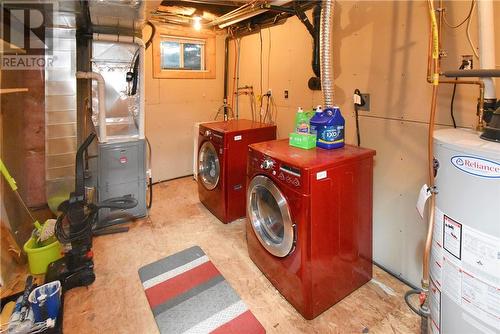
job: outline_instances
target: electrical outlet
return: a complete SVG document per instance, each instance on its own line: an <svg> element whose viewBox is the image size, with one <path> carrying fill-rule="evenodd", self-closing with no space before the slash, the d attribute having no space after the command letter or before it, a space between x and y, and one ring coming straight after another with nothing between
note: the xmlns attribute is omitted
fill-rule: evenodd
<svg viewBox="0 0 500 334"><path fill-rule="evenodd" d="M289 92L290 91L286 90L284 92L284 98L287 99L289 98Z"/></svg>
<svg viewBox="0 0 500 334"><path fill-rule="evenodd" d="M473 56L471 55L462 55L462 63L464 66L463 70L469 70L473 69Z"/></svg>
<svg viewBox="0 0 500 334"><path fill-rule="evenodd" d="M366 111L370 111L370 94L363 94L362 92L361 96L365 103L363 106L359 106L358 109L359 110Z"/></svg>

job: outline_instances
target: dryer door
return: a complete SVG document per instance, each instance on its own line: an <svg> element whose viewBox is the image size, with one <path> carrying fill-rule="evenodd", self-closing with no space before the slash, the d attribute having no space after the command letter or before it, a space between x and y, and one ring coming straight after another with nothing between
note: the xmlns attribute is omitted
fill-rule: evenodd
<svg viewBox="0 0 500 334"><path fill-rule="evenodd" d="M249 184L247 195L247 208L250 221L254 231L257 237L265 249L275 256L280 257L284 257L292 251L294 244L295 237L294 228L290 214L289 206L285 197L272 180L264 176L255 176Z"/></svg>
<svg viewBox="0 0 500 334"><path fill-rule="evenodd" d="M209 190L213 190L219 182L220 174L220 165L218 155L216 150L214 146L210 141L205 141L202 145L199 151L198 160L198 177L201 181L205 188Z"/></svg>

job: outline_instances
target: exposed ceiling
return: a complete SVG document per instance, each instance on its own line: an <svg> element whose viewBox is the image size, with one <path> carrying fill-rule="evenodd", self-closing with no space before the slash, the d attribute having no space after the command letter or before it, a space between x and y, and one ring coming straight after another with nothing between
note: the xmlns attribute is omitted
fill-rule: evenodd
<svg viewBox="0 0 500 334"><path fill-rule="evenodd" d="M76 28L85 33L95 32L128 35L141 33L144 24L148 21L186 26L192 26L195 21L199 20L202 28L216 30L225 29L230 26L233 33L248 32L267 25L272 25L284 22L286 18L296 14L297 10L303 11L313 6L316 1L286 0L75 0L71 1L63 0L55 0L57 7L55 14L51 17L50 22L46 22L45 27L57 27Z"/></svg>
<svg viewBox="0 0 500 334"><path fill-rule="evenodd" d="M235 29L239 29L253 25L259 25L267 20L271 20L275 23L286 17L293 15L296 8L314 5L314 1L266 0L163 0L156 10L151 14L150 19L156 22L188 26L192 25L194 20L200 20L202 27L208 29L222 29L231 26Z"/></svg>

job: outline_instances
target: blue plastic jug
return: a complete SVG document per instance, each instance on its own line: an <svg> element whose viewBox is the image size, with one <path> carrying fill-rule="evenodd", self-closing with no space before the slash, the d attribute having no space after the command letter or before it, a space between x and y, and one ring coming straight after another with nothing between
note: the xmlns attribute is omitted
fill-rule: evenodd
<svg viewBox="0 0 500 334"><path fill-rule="evenodd" d="M317 125L316 129L317 133L317 146L326 149L331 149L340 148L345 145L344 133L345 121L341 113L340 108L335 106L335 107L326 109L322 113L321 117L321 121L316 123ZM311 122L311 128L312 126L312 120Z"/></svg>
<svg viewBox="0 0 500 334"><path fill-rule="evenodd" d="M310 120L310 133L313 134L318 134L318 130L322 128L325 124L326 120L323 116L324 116L323 110L322 110L321 106L317 106L315 113L311 119Z"/></svg>

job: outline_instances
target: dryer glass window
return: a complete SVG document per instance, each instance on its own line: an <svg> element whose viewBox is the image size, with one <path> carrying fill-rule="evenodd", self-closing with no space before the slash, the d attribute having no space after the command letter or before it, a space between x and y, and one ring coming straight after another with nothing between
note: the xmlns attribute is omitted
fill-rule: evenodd
<svg viewBox="0 0 500 334"><path fill-rule="evenodd" d="M261 186L256 188L255 193L256 216L263 228L266 237L272 242L279 245L283 240L284 230L283 218L278 204L272 193L266 188Z"/></svg>
<svg viewBox="0 0 500 334"><path fill-rule="evenodd" d="M294 226L291 218L287 200L278 187L268 178L260 175L253 178L248 187L247 200L247 205L249 217L253 230L255 234L265 249L275 256L282 257L287 256L293 249L295 237Z"/></svg>
<svg viewBox="0 0 500 334"><path fill-rule="evenodd" d="M219 180L220 174L220 166L218 156L215 148L212 143L207 141L201 146L199 154L199 177L202 181L204 186L209 190L214 189L217 185Z"/></svg>

